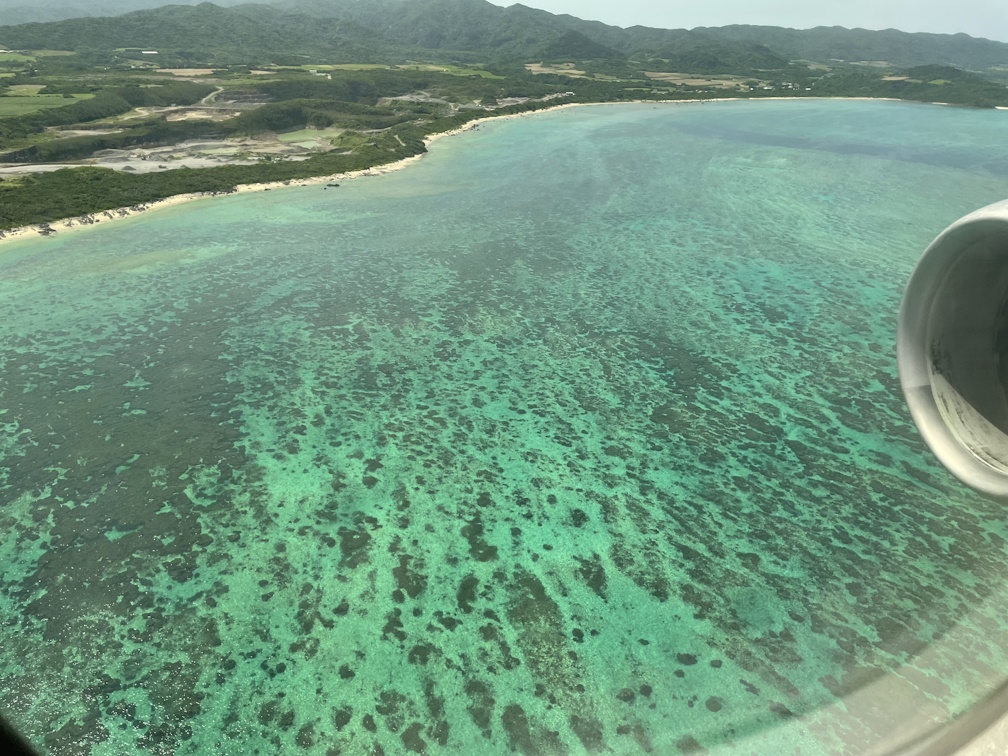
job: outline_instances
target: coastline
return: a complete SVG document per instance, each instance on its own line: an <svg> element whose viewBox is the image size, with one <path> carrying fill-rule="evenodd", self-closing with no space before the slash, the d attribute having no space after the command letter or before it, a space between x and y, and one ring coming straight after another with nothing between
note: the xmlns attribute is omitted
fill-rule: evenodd
<svg viewBox="0 0 1008 756"><path fill-rule="evenodd" d="M315 186L365 177L382 175L403 169L422 159L425 153L421 153L397 161L360 170L324 176L276 182L255 183L238 185L232 192L210 192L176 195L155 201L42 223L28 225L0 231L0 247L13 242L56 236L196 200L233 194L269 191L275 189ZM518 119L570 108L612 105L644 104L683 105L731 102L775 100L842 100L902 102L897 98L776 96L755 98L732 97L682 100L640 100L592 103L566 103L536 110L500 115L492 115L472 120L459 128L426 136L424 142L426 148L440 139L459 135L475 129L482 124L494 121Z"/></svg>
<svg viewBox="0 0 1008 756"><path fill-rule="evenodd" d="M422 158L419 154L391 163L360 170L327 176L302 179L237 185L232 192L204 192L176 195L155 201L42 223L17 227L7 230L0 230L0 247L11 242L55 236L115 221L197 200L242 193L260 192L293 187L303 187L350 180L365 176L376 176L402 169Z"/></svg>

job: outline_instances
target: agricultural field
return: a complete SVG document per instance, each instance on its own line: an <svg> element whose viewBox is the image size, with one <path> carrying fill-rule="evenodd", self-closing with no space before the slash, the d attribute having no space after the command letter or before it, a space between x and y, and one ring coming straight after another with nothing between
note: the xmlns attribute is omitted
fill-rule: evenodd
<svg viewBox="0 0 1008 756"><path fill-rule="evenodd" d="M33 55L17 52L8 51L0 51L0 65L7 63L12 63L31 62L36 59Z"/></svg>
<svg viewBox="0 0 1008 756"><path fill-rule="evenodd" d="M93 94L72 94L68 95L52 94L38 94L45 85L11 85L0 98L0 117L18 116L46 109L62 107L77 101L93 98Z"/></svg>
<svg viewBox="0 0 1008 756"><path fill-rule="evenodd" d="M28 62L35 61L39 58L72 56L76 54L74 51L58 50L38 49L40 50L0 50L0 63L7 62Z"/></svg>

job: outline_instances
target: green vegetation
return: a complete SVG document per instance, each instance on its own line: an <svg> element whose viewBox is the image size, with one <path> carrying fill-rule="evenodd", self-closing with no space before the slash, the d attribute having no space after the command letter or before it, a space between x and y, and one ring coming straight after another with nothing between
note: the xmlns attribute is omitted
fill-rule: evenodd
<svg viewBox="0 0 1008 756"><path fill-rule="evenodd" d="M881 76L877 74L849 70L829 74L816 81L815 93L820 96L851 96L884 97L925 102L939 102L976 107L989 107L1008 104L1008 89L974 74L946 66L929 65L911 68L896 76Z"/></svg>
<svg viewBox="0 0 1008 756"><path fill-rule="evenodd" d="M554 42L546 46L538 57L547 61L588 60L613 60L625 58L623 53L595 42L579 32L569 31L564 33Z"/></svg>
<svg viewBox="0 0 1008 756"><path fill-rule="evenodd" d="M788 60L761 45L742 43L734 44L711 40L701 42L693 41L680 45L659 55L647 59L648 69L653 71L682 72L706 74L716 74L757 75L770 71L783 71L789 68Z"/></svg>
<svg viewBox="0 0 1008 756"><path fill-rule="evenodd" d="M15 51L0 55L0 162L61 163L93 158L104 150L167 150L198 140L212 143L203 155L259 159L256 164L129 174L92 167L0 181L0 229L141 203L181 193L230 191L237 183L291 180L363 168L423 152L423 137L486 115L538 109L559 103L767 96L869 96L981 106L1008 105L1008 89L977 74L947 65L947 60L993 70L1008 58L1008 45L965 37L816 29L806 33L760 26L697 30L620 29L516 5L506 9L479 0L288 0L281 8L264 5L173 5L119 16L0 27L0 44ZM172 76L159 68L188 69Z"/></svg>
<svg viewBox="0 0 1008 756"><path fill-rule="evenodd" d="M626 29L540 11L518 4L505 8L479 0L277 0L272 5L252 4L224 9L235 2L172 5L110 18L91 18L15 26L0 26L0 45L17 51L58 47L113 64L131 60L133 64L260 63L300 66L307 62L361 64L413 61L423 63L505 63L518 60L657 58L675 62L677 70L693 73L744 72L776 68L783 61L803 60L832 66L838 62L883 61L894 68L940 63L994 75L1008 61L1008 44L958 35L910 34L894 30L876 31L823 28L801 30L754 26L730 26L686 31L634 27ZM157 4L157 0L117 0L121 10ZM142 49L157 50L158 56L142 56Z"/></svg>
<svg viewBox="0 0 1008 756"><path fill-rule="evenodd" d="M892 29L880 31L834 27L820 27L808 30L789 29L777 27L736 25L717 28L693 30L727 42L742 42L763 45L789 60L804 60L832 65L839 62L884 61L889 67L899 69L942 62L962 69L992 73L1008 59L1008 44L959 34L906 33Z"/></svg>
<svg viewBox="0 0 1008 756"><path fill-rule="evenodd" d="M85 215L122 207L129 207L187 193L228 193L242 183L286 181L364 169L400 160L426 151L423 141L424 129L413 124L360 140L352 153L331 151L297 162L272 162L251 166L225 166L198 170L182 169L150 174L131 174L99 168L74 168L0 181L0 229L47 222L58 218ZM468 117L438 119L429 123L432 130L441 131L457 128L468 121Z"/></svg>
<svg viewBox="0 0 1008 756"><path fill-rule="evenodd" d="M66 95L68 96L50 94L18 95L12 87L6 94L0 97L0 118L12 116L18 116L46 109L61 107L65 106L70 102L91 98L94 95L86 94Z"/></svg>
<svg viewBox="0 0 1008 756"><path fill-rule="evenodd" d="M239 184L269 181L284 181L362 169L398 160L424 151L423 142L404 132L401 145L392 133L378 137L351 154L325 153L306 161L265 163L254 166L225 166L199 170L181 169L159 173L137 175L100 168L79 168L36 174L15 182L0 181L0 229L95 213L122 207L129 207L187 193L229 193Z"/></svg>
<svg viewBox="0 0 1008 756"><path fill-rule="evenodd" d="M29 61L33 61L36 59L33 55L16 52L6 51L0 53L0 65L7 63L12 63Z"/></svg>
<svg viewBox="0 0 1008 756"><path fill-rule="evenodd" d="M50 127L84 123L127 112L139 106L163 106L171 104L187 104L195 102L214 91L212 87L188 82L173 82L154 86L138 86L110 87L84 99L75 99L72 104L14 117L0 118L0 149L32 135L43 132ZM50 95L39 95L40 99Z"/></svg>
<svg viewBox="0 0 1008 756"><path fill-rule="evenodd" d="M283 143L312 142L323 140L333 140L345 132L341 129L311 129L308 128L284 133L278 135L279 141Z"/></svg>
<svg viewBox="0 0 1008 756"><path fill-rule="evenodd" d="M264 5L250 5L227 10L207 2L194 7L173 5L111 18L87 18L19 26L0 27L0 45L18 50L55 46L88 55L99 53L108 62L131 60L162 65L247 63L275 55L280 64L289 59L294 66L303 63L306 56L324 57L328 62L375 62L386 47L376 35L352 23L336 19L319 19L297 14L288 14ZM157 51L157 55L143 55L144 50Z"/></svg>

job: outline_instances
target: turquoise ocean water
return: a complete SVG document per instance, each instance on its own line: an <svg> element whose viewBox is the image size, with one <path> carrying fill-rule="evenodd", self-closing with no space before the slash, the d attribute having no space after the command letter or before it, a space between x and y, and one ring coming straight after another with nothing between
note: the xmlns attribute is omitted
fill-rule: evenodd
<svg viewBox="0 0 1008 756"><path fill-rule="evenodd" d="M200 201L99 228L0 248L0 702L30 737L57 753L678 753L738 744L756 752L859 752L910 721L923 728L959 714L1008 677L1008 525L1003 509L964 490L925 452L902 405L895 368L895 320L902 287L925 244L959 215L1008 196L1008 113L889 103L811 101L577 108L488 125L434 145L421 163L380 178Z"/></svg>

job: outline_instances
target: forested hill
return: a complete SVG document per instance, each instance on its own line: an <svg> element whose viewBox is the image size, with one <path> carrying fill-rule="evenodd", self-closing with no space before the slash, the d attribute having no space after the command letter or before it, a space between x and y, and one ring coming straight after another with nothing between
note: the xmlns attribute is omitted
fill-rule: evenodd
<svg viewBox="0 0 1008 756"><path fill-rule="evenodd" d="M125 48L139 48L177 52L191 51L193 58L201 60L255 58L291 55L324 55L327 59L362 62L368 62L387 53L386 46L378 35L351 22L336 18L321 19L297 13L286 12L264 5L244 5L228 9L207 2L197 6L171 5L104 18L91 17L53 22L0 27L0 45L12 49L50 49L84 51L112 51Z"/></svg>
<svg viewBox="0 0 1008 756"><path fill-rule="evenodd" d="M795 59L831 65L841 62L885 62L896 68L933 64L1002 75L1008 72L1008 44L964 35L910 34L894 30L872 31L836 27L799 30L761 26L739 26L669 30L637 26L626 29L564 15L557 15L518 4L505 8L480 0L273 0L268 4L223 7L209 4L173 5L107 18L86 18L42 24L0 25L0 46L19 49L113 50L126 47L149 47L160 50L236 52L323 56L330 61L371 60L431 51L463 61L508 62L568 59L616 60L623 58L666 61L667 70L713 73L778 69ZM151 4L158 0L99 0L85 5L89 12ZM19 16L11 8L25 0L0 0L0 18L7 22ZM33 6L41 13L57 12L50 0L41 0ZM62 7L69 13L77 13L72 2ZM222 5L233 5L233 0L222 0Z"/></svg>
<svg viewBox="0 0 1008 756"><path fill-rule="evenodd" d="M734 26L692 29L659 29L637 26L624 29L567 15L556 15L519 4L503 8L482 0L275 0L276 6L315 15L343 17L382 34L388 41L435 49L458 50L488 50L527 54L543 47L545 35L574 31L601 45L628 55L644 53L663 57L684 47L690 50L729 43L757 51L762 48L789 60L800 59L824 63L868 61L886 61L898 68L927 64L951 65L981 72L1008 66L1008 44L963 35L913 34L894 30L874 31L828 27L803 30L758 26Z"/></svg>
<svg viewBox="0 0 1008 756"><path fill-rule="evenodd" d="M278 7L318 16L345 18L380 35L390 44L440 51L470 52L485 60L504 61L550 59L604 59L622 56L629 57L688 60L702 65L677 69L701 72L732 71L749 71L760 68L781 68L788 61L757 43L717 40L710 35L681 29L669 30L637 26L626 29L564 15L559 15L517 4L504 8L483 0L277 0ZM572 52L573 41L580 42Z"/></svg>
<svg viewBox="0 0 1008 756"><path fill-rule="evenodd" d="M134 11L155 8L165 5L165 0L32 0L0 0L0 25L15 25L36 22L56 21L75 18L115 16ZM223 6L231 6L247 3L249 0L216 0L217 4ZM195 5L204 0L172 0L174 4Z"/></svg>
<svg viewBox="0 0 1008 756"><path fill-rule="evenodd" d="M820 27L804 30L767 26L734 25L725 27L699 28L693 30L728 41L761 44L792 60L799 59L828 63L835 61L884 61L901 68L930 64L949 65L979 71L989 71L1008 66L1008 44L961 34L908 33L892 29L877 31L836 27Z"/></svg>

